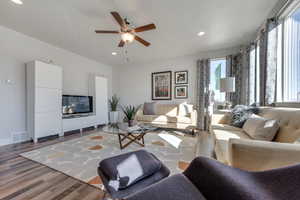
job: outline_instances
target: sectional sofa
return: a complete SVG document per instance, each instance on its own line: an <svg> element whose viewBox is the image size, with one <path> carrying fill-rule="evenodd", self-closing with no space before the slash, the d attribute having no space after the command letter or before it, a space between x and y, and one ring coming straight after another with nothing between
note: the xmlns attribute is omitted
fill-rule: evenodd
<svg viewBox="0 0 300 200"><path fill-rule="evenodd" d="M297 144L300 137L300 109L294 108L261 107L259 115L268 119L274 119L278 121L280 128L272 141L260 141L252 138L241 128L234 127L230 125L231 117L230 113L218 114L213 115L212 119L212 123L210 127L210 132L213 136L215 140L215 151L217 160L234 167L252 171L258 171L271 169L296 164L300 162L300 144Z"/></svg>

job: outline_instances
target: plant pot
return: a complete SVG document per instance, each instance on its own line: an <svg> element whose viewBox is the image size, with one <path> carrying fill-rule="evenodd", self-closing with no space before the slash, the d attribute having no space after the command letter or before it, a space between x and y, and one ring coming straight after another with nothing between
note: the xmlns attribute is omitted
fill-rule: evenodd
<svg viewBox="0 0 300 200"><path fill-rule="evenodd" d="M111 111L109 114L110 122L111 124L115 124L118 123L119 117L119 112L117 111Z"/></svg>
<svg viewBox="0 0 300 200"><path fill-rule="evenodd" d="M128 122L128 126L131 127L134 125L134 120L129 120Z"/></svg>

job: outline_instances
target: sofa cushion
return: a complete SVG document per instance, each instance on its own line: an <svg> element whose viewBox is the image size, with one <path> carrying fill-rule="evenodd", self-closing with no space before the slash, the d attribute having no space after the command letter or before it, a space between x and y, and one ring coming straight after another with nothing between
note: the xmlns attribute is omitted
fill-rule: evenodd
<svg viewBox="0 0 300 200"><path fill-rule="evenodd" d="M156 113L156 103L154 102L150 103L144 103L143 110L143 114L146 115L155 115Z"/></svg>
<svg viewBox="0 0 300 200"><path fill-rule="evenodd" d="M158 183L151 186L125 199L128 200L205 200L204 196L201 193L193 184L189 179L182 174L179 174L172 176L163 180Z"/></svg>
<svg viewBox="0 0 300 200"><path fill-rule="evenodd" d="M178 123L183 123L188 124L192 123L192 119L190 117L178 116L177 118L176 116L177 122Z"/></svg>
<svg viewBox="0 0 300 200"><path fill-rule="evenodd" d="M160 170L161 166L162 166L161 162L145 150L141 150L137 151L124 154L110 158L105 159L99 163L99 167L108 178L110 180L116 183L120 189L124 189L135 183L140 180L153 174ZM131 170L134 168L136 170Z"/></svg>
<svg viewBox="0 0 300 200"><path fill-rule="evenodd" d="M189 117L190 117L190 116L193 111L193 105L185 103L181 103L183 104L179 104L178 116Z"/></svg>
<svg viewBox="0 0 300 200"><path fill-rule="evenodd" d="M299 121L300 117L300 109L298 108L283 108L263 107L265 108L261 108L260 116L264 117L265 118L278 120L280 128L275 138L276 143L277 142L288 143L292 143L296 141L300 136L300 125Z"/></svg>
<svg viewBox="0 0 300 200"><path fill-rule="evenodd" d="M217 158L220 162L227 163L228 161L228 153L229 139L233 138L240 139L252 139L243 131L224 130L216 129L211 129L211 130L216 141L215 148L215 150Z"/></svg>
<svg viewBox="0 0 300 200"><path fill-rule="evenodd" d="M261 117L257 115L253 114L246 122L243 127L243 130L252 138L256 140L271 141L272 141L276 134L279 128L279 125L277 121L276 120L268 119Z"/></svg>
<svg viewBox="0 0 300 200"><path fill-rule="evenodd" d="M173 117L164 115L143 115L141 116L137 116L137 120L139 121L155 123L176 123L178 122L177 117Z"/></svg>
<svg viewBox="0 0 300 200"><path fill-rule="evenodd" d="M211 129L223 130L232 131L243 131L243 129L241 128L236 127L226 124L212 124L211 127Z"/></svg>
<svg viewBox="0 0 300 200"><path fill-rule="evenodd" d="M178 105L176 104L157 104L156 107L156 115L165 115L169 116L176 117L178 113Z"/></svg>

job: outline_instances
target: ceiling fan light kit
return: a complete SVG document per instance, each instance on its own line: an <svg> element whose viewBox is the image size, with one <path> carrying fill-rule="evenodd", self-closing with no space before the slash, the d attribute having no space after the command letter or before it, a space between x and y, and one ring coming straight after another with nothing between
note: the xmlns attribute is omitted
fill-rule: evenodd
<svg viewBox="0 0 300 200"><path fill-rule="evenodd" d="M121 33L121 37L122 39L125 43L129 43L133 42L133 41L135 38L133 34L125 32L126 33Z"/></svg>
<svg viewBox="0 0 300 200"><path fill-rule="evenodd" d="M125 19L121 18L121 17L118 12L111 12L111 14L120 26L120 31L116 31L98 30L94 31L98 34L120 34L121 38L121 40L118 46L121 47L123 47L126 43L130 43L134 41L135 40L147 47L151 45L151 44L135 34L137 33L147 31L154 29L156 29L156 27L154 23L150 24L136 28L132 28L131 29L130 24L126 18Z"/></svg>

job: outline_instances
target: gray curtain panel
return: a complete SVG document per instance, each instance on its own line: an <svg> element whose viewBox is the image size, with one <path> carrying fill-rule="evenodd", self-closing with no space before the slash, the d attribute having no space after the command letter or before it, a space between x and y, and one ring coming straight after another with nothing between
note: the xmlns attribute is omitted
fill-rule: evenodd
<svg viewBox="0 0 300 200"><path fill-rule="evenodd" d="M251 46L247 46L243 51L243 60L242 77L242 81L241 104L248 105L249 105L250 101L249 94L249 85L250 61L250 52Z"/></svg>
<svg viewBox="0 0 300 200"><path fill-rule="evenodd" d="M232 55L228 55L227 57L226 55L226 77L232 77L234 72L232 71L234 71L233 68L233 57ZM227 93L225 94L226 96L226 101L228 102L232 102L234 97L233 98L233 94L231 93Z"/></svg>
<svg viewBox="0 0 300 200"><path fill-rule="evenodd" d="M260 64L260 94L259 103L262 107L263 106L267 103L265 103L266 79L267 74L266 73L267 58L268 40L268 35L266 29L263 29L260 34L259 42L260 48L259 56Z"/></svg>
<svg viewBox="0 0 300 200"><path fill-rule="evenodd" d="M230 101L231 102L233 106L245 103L243 102L242 89L244 80L243 71L243 60L244 56L243 53L239 53L235 55L230 55L226 57L227 62L226 72L226 76L229 77L235 77L235 81L236 89L235 93L227 93L226 96L226 101Z"/></svg>
<svg viewBox="0 0 300 200"><path fill-rule="evenodd" d="M267 48L267 53L266 74L265 95L265 105L270 105L274 103L275 103L276 93L276 86L277 66L277 47L278 41L277 43L278 33L277 28L278 24L276 19L269 19L267 22L267 33L268 37Z"/></svg>
<svg viewBox="0 0 300 200"><path fill-rule="evenodd" d="M201 60L197 60L197 99L198 121L198 128L201 130L208 130L210 121L210 118L208 108L210 104L209 99L210 94L209 90L210 78L210 64L209 59L205 59Z"/></svg>
<svg viewBox="0 0 300 200"><path fill-rule="evenodd" d="M233 99L233 105L236 105L243 104L242 99L242 95L243 77L243 55L241 52L233 57L233 67L234 71L235 83L236 87Z"/></svg>

